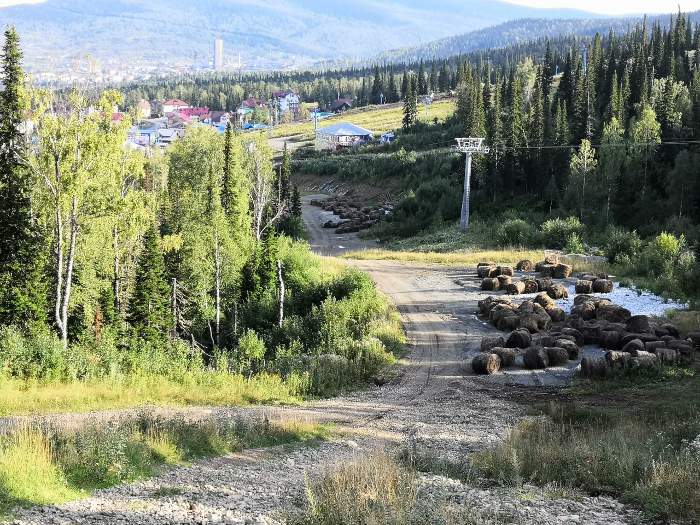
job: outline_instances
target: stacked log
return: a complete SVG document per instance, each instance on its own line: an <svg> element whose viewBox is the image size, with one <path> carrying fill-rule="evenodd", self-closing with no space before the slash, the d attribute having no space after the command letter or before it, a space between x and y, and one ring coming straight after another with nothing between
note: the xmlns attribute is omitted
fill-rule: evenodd
<svg viewBox="0 0 700 525"><path fill-rule="evenodd" d="M521 281L517 281L510 284L506 285L505 290L509 295L519 295L525 292L525 283Z"/></svg>
<svg viewBox="0 0 700 525"><path fill-rule="evenodd" d="M547 354L549 362L549 366L560 366L564 364L569 360L569 356L568 351L564 349L559 347L546 347L544 349Z"/></svg>
<svg viewBox="0 0 700 525"><path fill-rule="evenodd" d="M543 347L529 347L526 351L523 357L525 367L528 369L546 369L549 365L549 356Z"/></svg>
<svg viewBox="0 0 700 525"><path fill-rule="evenodd" d="M512 277L514 275L513 268L509 266L498 266L497 269L499 275L511 276Z"/></svg>
<svg viewBox="0 0 700 525"><path fill-rule="evenodd" d="M505 346L505 338L501 336L495 336L491 337L486 337L482 338L480 348L482 352L489 352L496 348Z"/></svg>
<svg viewBox="0 0 700 525"><path fill-rule="evenodd" d="M501 367L501 359L496 353L483 353L476 356L472 359L472 369L475 374L484 375L490 375L499 371Z"/></svg>
<svg viewBox="0 0 700 525"><path fill-rule="evenodd" d="M514 365L518 352L516 349L510 348L500 347L496 347L491 350L491 352L499 356L501 360L501 367L504 368L510 367Z"/></svg>
<svg viewBox="0 0 700 525"><path fill-rule="evenodd" d="M335 229L336 233L340 234L347 233L352 233L367 229L376 224L383 217L390 213L393 207L389 202L376 206L365 206L351 195L344 195L342 196L335 196L325 200L315 200L311 201L312 205L320 207L325 210L333 212L340 219L327 221L323 226L326 228Z"/></svg>
<svg viewBox="0 0 700 525"><path fill-rule="evenodd" d="M546 290L548 295L553 299L557 300L560 299L568 298L568 290L564 286L557 284L551 286Z"/></svg>
<svg viewBox="0 0 700 525"><path fill-rule="evenodd" d="M532 272L534 268L532 261L528 260L522 260L518 262L516 266L516 270L523 272Z"/></svg>
<svg viewBox="0 0 700 525"><path fill-rule="evenodd" d="M575 289L576 294L591 294L593 291L593 281L580 279L576 282Z"/></svg>
<svg viewBox="0 0 700 525"><path fill-rule="evenodd" d="M525 279L521 281L524 283L524 293L527 294L537 293L539 291L539 287L537 281L534 279Z"/></svg>
<svg viewBox="0 0 700 525"><path fill-rule="evenodd" d="M593 282L593 291L596 293L610 293L613 291L614 285L611 280L603 279L598 279Z"/></svg>
<svg viewBox="0 0 700 525"><path fill-rule="evenodd" d="M500 283L499 279L486 277L482 280L481 285L481 289L485 291L497 291L500 287Z"/></svg>
<svg viewBox="0 0 700 525"><path fill-rule="evenodd" d="M559 263L554 268L552 271L554 278L561 279L567 279L572 275L573 271L573 267L570 265Z"/></svg>
<svg viewBox="0 0 700 525"><path fill-rule="evenodd" d="M611 293L614 288L614 283L610 280L608 278L607 274L581 274L576 284L576 293L579 294L604 293Z"/></svg>
<svg viewBox="0 0 700 525"><path fill-rule="evenodd" d="M497 277L497 279L499 282L499 286L500 288L504 288L508 285L512 283L512 277L508 275L502 274Z"/></svg>

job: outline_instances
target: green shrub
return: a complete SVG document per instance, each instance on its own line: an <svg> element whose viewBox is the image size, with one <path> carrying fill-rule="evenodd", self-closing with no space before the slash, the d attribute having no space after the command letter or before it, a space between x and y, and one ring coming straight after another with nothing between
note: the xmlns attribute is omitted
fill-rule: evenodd
<svg viewBox="0 0 700 525"><path fill-rule="evenodd" d="M497 241L499 245L508 247L513 246L526 246L532 242L535 228L526 221L519 219L509 219L499 226L497 234Z"/></svg>
<svg viewBox="0 0 700 525"><path fill-rule="evenodd" d="M250 370L257 369L265 358L266 350L265 344L255 331L248 329L239 340L236 355L241 370Z"/></svg>
<svg viewBox="0 0 700 525"><path fill-rule="evenodd" d="M65 350L60 340L47 329L40 329L32 333L24 333L16 327L7 326L0 328L0 341L2 368L7 376L23 379L60 380L70 379L68 351Z"/></svg>
<svg viewBox="0 0 700 525"><path fill-rule="evenodd" d="M542 239L546 246L557 249L563 249L566 245L570 237L574 234L581 238L584 233L584 226L577 217L570 217L565 219L558 218L545 221L541 226L540 230L542 235Z"/></svg>
<svg viewBox="0 0 700 525"><path fill-rule="evenodd" d="M581 254L585 252L585 247L579 235L575 233L572 233L567 240L566 246L564 248L565 252L569 254Z"/></svg>
<svg viewBox="0 0 700 525"><path fill-rule="evenodd" d="M628 264L636 259L641 251L643 243L641 239L635 230L630 231L620 228L612 228L608 233L604 245L604 254L612 264Z"/></svg>
<svg viewBox="0 0 700 525"><path fill-rule="evenodd" d="M663 232L656 237L646 245L641 254L639 261L639 268L646 276L654 278L665 277L672 278L677 268L682 254L685 250L686 245L684 236L677 237L669 233Z"/></svg>

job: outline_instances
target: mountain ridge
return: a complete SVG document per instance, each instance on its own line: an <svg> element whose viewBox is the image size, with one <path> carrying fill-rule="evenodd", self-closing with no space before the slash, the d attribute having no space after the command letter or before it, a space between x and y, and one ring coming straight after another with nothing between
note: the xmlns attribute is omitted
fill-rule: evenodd
<svg viewBox="0 0 700 525"><path fill-rule="evenodd" d="M15 24L20 33L25 51L25 63L30 71L49 71L60 68L74 68L76 62L88 55L106 67L136 66L207 67L211 60L214 37L223 37L229 67L236 65L239 51L245 69L293 69L325 60L347 60L370 57L386 50L418 46L423 43L527 16L589 18L597 15L578 10L544 10L490 0L476 0L466 3L459 0L437 0L428 7L420 0L395 0L388 2L373 0L358 0L351 4L338 0L272 0L264 4L249 0L202 0L195 3L179 0L49 0L42 3L0 7L0 24Z"/></svg>

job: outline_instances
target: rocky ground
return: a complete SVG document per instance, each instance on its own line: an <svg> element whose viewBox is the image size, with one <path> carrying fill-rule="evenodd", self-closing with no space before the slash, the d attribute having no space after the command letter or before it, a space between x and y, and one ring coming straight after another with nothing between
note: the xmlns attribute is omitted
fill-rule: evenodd
<svg viewBox="0 0 700 525"><path fill-rule="evenodd" d="M173 469L151 480L99 491L87 499L63 505L20 510L16 517L15 524L188 524L203 523L256 524L283 522L285 513L303 507L305 479L315 477L340 460L362 456L384 447L409 447L432 456L461 462L470 452L483 449L503 438L510 427L523 417L531 404L561 397L557 389L544 386L533 387L471 375L468 356L479 348L480 339L496 330L476 318L477 300L482 297L475 271L388 261L363 261L355 264L369 272L382 290L395 302L406 327L411 351L400 370L400 375L383 387L292 408L273 410L281 415L335 423L341 437L314 447L284 447L251 451L197 462L190 466ZM536 486L517 489L473 487L442 476L421 476L420 497L445 500L492 523L545 524L576 523L594 524L643 523L638 512L608 498L568 497ZM305 205L304 216L309 223L310 243L318 250L331 255L367 244L351 234L340 238L331 230L320 228L315 218L316 210ZM227 417L225 410L218 417Z"/></svg>

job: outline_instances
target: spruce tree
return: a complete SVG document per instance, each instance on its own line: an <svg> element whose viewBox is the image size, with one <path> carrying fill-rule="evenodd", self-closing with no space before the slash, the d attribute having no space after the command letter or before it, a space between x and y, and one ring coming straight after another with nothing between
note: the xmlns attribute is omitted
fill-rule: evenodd
<svg viewBox="0 0 700 525"><path fill-rule="evenodd" d="M417 123L417 96L416 91L417 87L416 78L412 75L408 81L408 85L403 107L403 129L408 130Z"/></svg>
<svg viewBox="0 0 700 525"><path fill-rule="evenodd" d="M442 93L448 92L450 88L450 71L447 62L448 61L444 61L438 77L438 91Z"/></svg>
<svg viewBox="0 0 700 525"><path fill-rule="evenodd" d="M287 210L289 206L289 200L291 196L291 176L292 172L291 161L291 156L285 141L280 169L280 196L281 206Z"/></svg>
<svg viewBox="0 0 700 525"><path fill-rule="evenodd" d="M417 88L416 95L419 96L428 94L428 81L426 77L425 67L422 59L419 65L417 84Z"/></svg>
<svg viewBox="0 0 700 525"><path fill-rule="evenodd" d="M297 186L294 184L291 200L291 216L295 218L302 218L302 205L299 191Z"/></svg>
<svg viewBox="0 0 700 525"><path fill-rule="evenodd" d="M152 224L144 234L142 250L137 260L135 273L133 294L129 304L127 320L134 330L136 335L148 341L156 341L164 339L171 325L171 315L169 311L170 293L168 283L166 279L164 257L160 246L160 239L156 226Z"/></svg>
<svg viewBox="0 0 700 525"><path fill-rule="evenodd" d="M23 326L28 322L42 322L46 320L46 290L43 277L43 255L41 233L32 211L30 175L26 167L27 147L21 130L26 104L24 89L24 73L21 67L22 54L19 44L19 37L13 26L5 31L2 61L2 79L3 89L0 93L0 324L15 324Z"/></svg>
<svg viewBox="0 0 700 525"><path fill-rule="evenodd" d="M362 81L362 85L358 101L358 106L363 107L368 105L369 101L366 83L366 78L363 77Z"/></svg>
<svg viewBox="0 0 700 525"><path fill-rule="evenodd" d="M408 92L409 87L408 85L410 80L408 71L404 70L401 87L401 99L404 100Z"/></svg>
<svg viewBox="0 0 700 525"><path fill-rule="evenodd" d="M395 75L393 69L391 69L389 77L389 87L387 97L387 102L392 103L399 102L400 98L400 94Z"/></svg>
<svg viewBox="0 0 700 525"><path fill-rule="evenodd" d="M384 88L380 73L379 67L375 65L374 76L371 94L371 103L377 105L382 103L382 98L384 94Z"/></svg>

